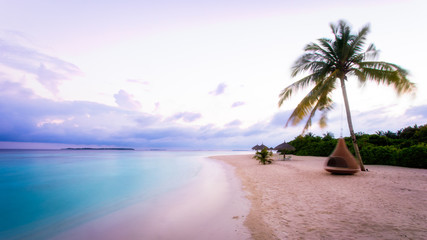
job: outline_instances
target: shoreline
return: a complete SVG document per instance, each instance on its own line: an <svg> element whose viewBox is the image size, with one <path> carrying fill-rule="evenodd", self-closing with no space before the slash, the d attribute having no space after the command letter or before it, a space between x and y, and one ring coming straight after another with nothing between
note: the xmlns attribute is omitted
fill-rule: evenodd
<svg viewBox="0 0 427 240"><path fill-rule="evenodd" d="M250 155L216 156L210 158L235 166L235 173L241 180L244 190L248 192L247 198L251 201L251 210L245 221L245 225L250 229L253 239L423 239L427 234L427 227L425 223L427 219L427 170L391 166L369 165L369 172L360 172L354 175L340 176L329 174L322 168L326 157L313 157L293 156L291 161L275 161L270 165L260 165L254 158Z"/></svg>
<svg viewBox="0 0 427 240"><path fill-rule="evenodd" d="M234 170L232 166L203 156L201 171L186 185L160 196L155 197L147 201L129 206L56 235L52 240L95 239L113 240L118 239L205 239L209 240L224 239L236 239L241 240L250 238L249 229L244 226L243 222L250 209L250 202L245 197L240 180L234 176Z"/></svg>

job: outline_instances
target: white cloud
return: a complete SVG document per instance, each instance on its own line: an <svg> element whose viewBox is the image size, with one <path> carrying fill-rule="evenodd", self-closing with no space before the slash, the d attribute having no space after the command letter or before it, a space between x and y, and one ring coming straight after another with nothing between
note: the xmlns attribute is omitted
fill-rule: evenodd
<svg viewBox="0 0 427 240"><path fill-rule="evenodd" d="M236 119L236 120L230 122L225 125L227 127L236 127L242 124L242 123L241 121Z"/></svg>
<svg viewBox="0 0 427 240"><path fill-rule="evenodd" d="M139 101L135 100L134 96L130 94L123 90L121 90L116 94L114 95L115 101L120 108L131 110L138 110L141 108L141 104Z"/></svg>
<svg viewBox="0 0 427 240"><path fill-rule="evenodd" d="M192 122L200 118L201 118L202 115L199 113L185 112L181 112L172 116L169 120L182 120L186 122Z"/></svg>
<svg viewBox="0 0 427 240"><path fill-rule="evenodd" d="M64 123L65 120L63 119L50 119L48 118L40 121L36 124L38 128L42 127L47 124L54 124L58 125ZM71 121L74 118L70 118Z"/></svg>
<svg viewBox="0 0 427 240"><path fill-rule="evenodd" d="M150 82L139 79L127 79L127 82L140 84L143 85L148 85L149 83Z"/></svg>

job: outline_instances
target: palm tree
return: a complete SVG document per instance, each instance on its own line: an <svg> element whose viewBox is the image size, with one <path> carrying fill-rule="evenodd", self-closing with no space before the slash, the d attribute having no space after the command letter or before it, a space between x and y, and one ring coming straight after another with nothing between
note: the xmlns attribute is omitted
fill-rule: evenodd
<svg viewBox="0 0 427 240"><path fill-rule="evenodd" d="M273 155L274 154L270 151L269 151L267 147L264 147L261 151L257 151L253 158L258 160L260 164L264 164L263 165L267 164L271 164L273 159L271 158Z"/></svg>
<svg viewBox="0 0 427 240"><path fill-rule="evenodd" d="M349 128L355 152L360 164L361 170L365 171L358 147L353 128L349 105L345 85L348 76L355 76L362 85L369 79L375 82L393 86L399 95L403 93L411 92L415 89L415 85L407 79L407 71L395 64L379 61L367 61L375 58L378 52L373 44L370 44L364 52L364 47L367 35L369 31L369 26L365 26L356 34L352 34L350 26L344 21L340 20L338 25L330 24L335 39L319 38L317 43L310 43L304 48L305 53L293 64L291 76L294 77L301 73L307 71L311 73L283 89L280 95L279 108L284 101L290 98L295 91L306 87L310 85L314 87L311 90L302 100L295 109L287 121L286 126L290 123L295 125L308 116L303 133L311 126L312 119L318 110L322 113L319 121L320 127L326 127L327 114L333 107L333 102L331 98L331 94L336 87L339 78L341 86Z"/></svg>

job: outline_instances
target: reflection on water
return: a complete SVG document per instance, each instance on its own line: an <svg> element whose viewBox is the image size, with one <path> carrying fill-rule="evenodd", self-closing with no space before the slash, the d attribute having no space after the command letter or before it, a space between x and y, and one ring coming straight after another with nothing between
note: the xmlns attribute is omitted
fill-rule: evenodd
<svg viewBox="0 0 427 240"><path fill-rule="evenodd" d="M211 152L154 152L132 151L7 151L0 150L0 216L0 239L18 239L23 238L44 239L83 223L134 203L146 200L152 197L182 186L199 173L201 157L218 154Z"/></svg>

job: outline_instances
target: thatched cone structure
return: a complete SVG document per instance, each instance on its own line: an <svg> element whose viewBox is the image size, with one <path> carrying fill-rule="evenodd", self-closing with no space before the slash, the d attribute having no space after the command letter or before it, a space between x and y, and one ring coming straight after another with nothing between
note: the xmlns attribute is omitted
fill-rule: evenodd
<svg viewBox="0 0 427 240"><path fill-rule="evenodd" d="M257 145L252 148L252 150L258 150L256 151L260 150L264 150L262 149L266 148L270 149L268 147L263 144L261 145Z"/></svg>
<svg viewBox="0 0 427 240"><path fill-rule="evenodd" d="M260 150L263 150L265 148L269 149L268 148L266 145L263 144L259 146Z"/></svg>
<svg viewBox="0 0 427 240"><path fill-rule="evenodd" d="M273 150L278 150L278 151L282 150L286 150L293 151L295 150L295 147L292 146L284 141L283 143L276 146Z"/></svg>
<svg viewBox="0 0 427 240"><path fill-rule="evenodd" d="M260 146L258 144L253 147L252 146L252 150L258 150Z"/></svg>
<svg viewBox="0 0 427 240"><path fill-rule="evenodd" d="M328 158L325 163L324 169L329 172L333 173L334 174L353 174L359 171L360 167L356 159L355 158L348 149L343 138L340 138L335 149L331 155Z"/></svg>

